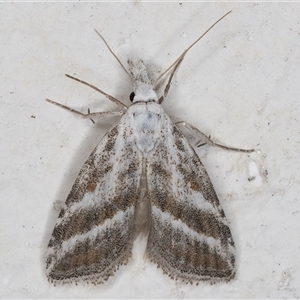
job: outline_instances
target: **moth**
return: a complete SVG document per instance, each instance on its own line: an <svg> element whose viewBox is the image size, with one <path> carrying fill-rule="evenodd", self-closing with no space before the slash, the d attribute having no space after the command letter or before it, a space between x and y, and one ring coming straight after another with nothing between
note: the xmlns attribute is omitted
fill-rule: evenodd
<svg viewBox="0 0 300 300"><path fill-rule="evenodd" d="M213 143L210 138L191 125L183 121L175 123L164 111L161 104L167 95L175 72L188 50L196 43L230 11L216 22L180 56L166 72L172 70L163 94L159 99L155 90L157 81L151 79L144 63L140 60L133 62L129 61L129 71L119 62L133 82L133 92L130 96L132 104L128 107L118 100L92 85L67 74L67 76L95 89L120 106L124 110L85 114L48 99L46 100L85 117L121 115L121 119L100 141L80 171L60 213L48 245L46 260L46 268L49 281L56 283L76 282L81 280L97 284L106 281L121 265L125 265L131 258L133 243L140 234L148 237L145 256L148 260L155 263L168 275L185 283L197 283L204 280L214 282L231 280L235 275L235 247L226 217L207 173L194 149L181 131L179 126L185 126L197 134L201 135L205 142L229 149L239 150ZM112 54L116 57L102 36L97 32L103 40ZM249 152L253 150L240 150Z"/></svg>

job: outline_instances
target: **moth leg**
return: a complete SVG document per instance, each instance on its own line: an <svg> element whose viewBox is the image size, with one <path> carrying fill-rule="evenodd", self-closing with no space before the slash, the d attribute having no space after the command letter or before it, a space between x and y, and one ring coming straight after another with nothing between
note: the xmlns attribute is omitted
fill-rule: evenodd
<svg viewBox="0 0 300 300"><path fill-rule="evenodd" d="M90 113L90 111L88 108L88 113L86 113L86 114L76 110L64 105L54 101L47 98L46 101L65 109L77 114L83 117L84 118L90 118L92 121L91 117L105 117L122 116L125 112L123 111L114 111L100 112L96 112Z"/></svg>
<svg viewBox="0 0 300 300"><path fill-rule="evenodd" d="M65 74L65 76L76 81L88 86L93 89L104 95L106 98L118 105L122 107L123 108L127 109L127 106L120 101L114 97L101 90L95 86L82 80L67 74Z"/></svg>
<svg viewBox="0 0 300 300"><path fill-rule="evenodd" d="M222 148L228 150L230 150L240 152L250 153L255 151L255 149L243 149L232 147L227 146L216 143L215 142L211 140L211 136L208 136L192 125L187 123L184 121L180 121L175 123L176 125L181 127L181 126L186 128L197 135L199 135L206 141L203 143L198 142L196 145L196 147L200 147L206 144Z"/></svg>

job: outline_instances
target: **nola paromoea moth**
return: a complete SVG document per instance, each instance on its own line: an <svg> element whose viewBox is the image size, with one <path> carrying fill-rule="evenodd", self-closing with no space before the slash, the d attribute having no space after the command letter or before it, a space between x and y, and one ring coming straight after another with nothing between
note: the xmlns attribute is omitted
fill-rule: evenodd
<svg viewBox="0 0 300 300"><path fill-rule="evenodd" d="M76 282L80 280L96 283L102 283L110 277L120 265L126 264L131 259L133 243L139 234L147 235L147 244L144 257L156 264L172 278L192 283L207 280L213 282L231 280L235 274L235 247L227 221L207 172L193 148L178 127L183 125L205 138L206 143L228 148L214 143L206 136L194 127L183 122L174 123L160 105L168 94L173 75L187 52L208 30L183 53L167 71L172 70L162 97L158 98L155 89L157 82L150 79L143 61L129 62L129 71L120 63L133 82L133 92L130 97L132 104L128 107L118 100L95 87L83 81L68 75L67 76L95 89L120 106L123 110L119 111L84 114L48 99L48 101L86 117L120 115L121 119L100 141L83 166L60 213L48 245L46 265L48 279L54 283ZM229 12L213 24L211 28L228 14ZM116 57L100 34L98 33L114 56ZM239 150L248 152L253 150Z"/></svg>

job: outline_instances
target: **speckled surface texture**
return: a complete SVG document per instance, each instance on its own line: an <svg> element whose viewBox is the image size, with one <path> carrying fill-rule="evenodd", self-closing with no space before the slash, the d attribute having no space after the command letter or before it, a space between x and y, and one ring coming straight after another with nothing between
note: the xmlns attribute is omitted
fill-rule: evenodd
<svg viewBox="0 0 300 300"><path fill-rule="evenodd" d="M0 195L0 298L235 298L300 298L300 251L299 144L300 127L299 123L300 29L299 21L300 3L88 3L0 3L1 70L0 91ZM65 77L65 72L96 85L128 105L131 82L94 31L98 29L125 65L127 58L141 58L159 72L166 68L198 37L221 16L231 9L230 14L188 53L178 71L163 107L168 114L186 120L217 141L236 147L258 149L250 155L209 147L202 147L196 151L206 167L227 216L237 250L237 276L232 282L210 285L204 282L194 286L177 283L171 280L152 264L142 260L142 255L120 270L104 285L52 286L45 277L45 258L46 248L58 214L59 201L65 200L82 165L105 132L116 122L117 118L100 120L95 124L43 101L46 97L82 111L104 111L116 109L115 105L96 92Z"/></svg>

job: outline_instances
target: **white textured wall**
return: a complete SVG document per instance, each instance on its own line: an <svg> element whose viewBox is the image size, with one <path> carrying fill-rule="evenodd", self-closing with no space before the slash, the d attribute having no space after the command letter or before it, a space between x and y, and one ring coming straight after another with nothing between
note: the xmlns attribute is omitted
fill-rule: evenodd
<svg viewBox="0 0 300 300"><path fill-rule="evenodd" d="M131 298L300 298L300 251L299 142L300 129L299 118L300 38L300 3L134 3L0 3L0 57L0 238L0 298L110 298L114 297ZM43 101L47 97L86 112L89 107L93 111L114 109L115 105L94 91L65 77L65 73L78 76L129 104L130 82L94 31L99 30L123 62L129 57L139 57L163 70L171 64L187 46L228 10L234 11L189 52L177 73L168 98L163 105L168 114L187 120L217 141L233 146L245 148L255 147L259 152L248 155L206 147L197 150L210 175L230 223L237 250L237 278L228 284L188 286L173 282L152 264L139 261L122 268L106 285L96 287L87 285L54 287L46 281L44 264L46 247L58 214L53 205L57 201L64 201L80 168L101 137L117 119L99 121L97 125ZM252 172L256 179L247 181Z"/></svg>

